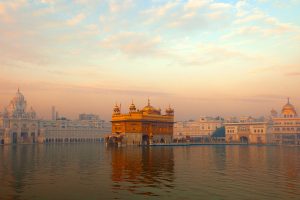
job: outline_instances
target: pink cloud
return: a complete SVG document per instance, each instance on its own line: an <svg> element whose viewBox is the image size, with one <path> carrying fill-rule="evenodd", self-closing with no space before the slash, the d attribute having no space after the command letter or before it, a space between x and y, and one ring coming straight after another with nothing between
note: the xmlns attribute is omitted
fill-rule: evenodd
<svg viewBox="0 0 300 200"><path fill-rule="evenodd" d="M78 24L85 19L86 16L84 15L86 14L80 13L79 14L68 20L67 19L67 24L70 26L74 26Z"/></svg>
<svg viewBox="0 0 300 200"><path fill-rule="evenodd" d="M300 72L291 72L289 73L284 74L287 76L300 76Z"/></svg>

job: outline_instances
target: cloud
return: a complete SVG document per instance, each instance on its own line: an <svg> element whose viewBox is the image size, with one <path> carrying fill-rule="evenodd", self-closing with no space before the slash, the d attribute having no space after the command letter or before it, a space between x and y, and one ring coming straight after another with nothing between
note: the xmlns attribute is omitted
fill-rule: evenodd
<svg viewBox="0 0 300 200"><path fill-rule="evenodd" d="M115 13L126 10L132 6L133 6L133 0L111 0L111 2L110 0L108 4L110 11L110 12Z"/></svg>
<svg viewBox="0 0 300 200"><path fill-rule="evenodd" d="M280 0L257 0L257 2L261 3L265 3L263 4L267 3L275 7L280 8L285 8L295 6L300 4L300 0L286 0L284 1Z"/></svg>
<svg viewBox="0 0 300 200"><path fill-rule="evenodd" d="M231 9L232 7L232 5L227 3L213 3L208 6L212 9Z"/></svg>
<svg viewBox="0 0 300 200"><path fill-rule="evenodd" d="M300 76L300 72L290 72L288 73L284 74L287 76Z"/></svg>
<svg viewBox="0 0 300 200"><path fill-rule="evenodd" d="M266 18L266 15L261 11L257 10L256 9L253 13L242 18L238 18L238 19L234 21L234 23L239 24L241 24L254 21L259 20Z"/></svg>
<svg viewBox="0 0 300 200"><path fill-rule="evenodd" d="M36 17L40 17L46 15L55 13L56 9L55 11L55 8L53 6L42 8L36 10L31 14Z"/></svg>
<svg viewBox="0 0 300 200"><path fill-rule="evenodd" d="M114 50L118 50L125 54L130 55L151 55L157 51L157 48L161 41L161 40L160 36L156 36L152 37L148 35L143 33L127 32L122 32L115 35L110 36L104 39L100 44L102 48L110 49Z"/></svg>
<svg viewBox="0 0 300 200"><path fill-rule="evenodd" d="M236 14L239 18L240 17L244 16L249 13L249 5L246 0L239 0L241 1L237 1L236 5L235 3Z"/></svg>
<svg viewBox="0 0 300 200"><path fill-rule="evenodd" d="M223 39L229 39L234 38L238 36L243 36L241 37L254 35L262 37L268 37L281 36L288 33L299 35L300 33L300 27L291 23L284 23L273 17L268 16L260 11L256 11L252 16L251 14L243 18L238 19L234 21L234 23L239 25L232 29L231 33L225 34L227 35L222 36ZM256 21L256 22L254 26L253 22Z"/></svg>
<svg viewBox="0 0 300 200"><path fill-rule="evenodd" d="M273 73L277 74L281 76L288 76L292 77L295 76L295 77L300 75L300 72L298 71L299 67L299 59L297 60L298 59L289 62L289 63L284 62L280 63L273 58L268 58L270 59L262 60L264 59L259 59L261 64L259 67L252 68L250 72L250 73L255 74L261 75L262 74L269 74Z"/></svg>
<svg viewBox="0 0 300 200"><path fill-rule="evenodd" d="M230 11L233 7L229 4L225 3L217 3L211 0L190 0L185 3L177 0L178 1L168 1L167 3L163 4L158 7L152 8L142 12L145 16L146 13L147 18L145 24L149 24L156 23L160 24L162 28L167 29L174 29L186 31L205 30L212 28L218 28L222 27L229 22L229 20L232 15Z"/></svg>
<svg viewBox="0 0 300 200"><path fill-rule="evenodd" d="M0 28L0 31L1 35L5 37L7 41L0 41L0 46L3 48L0 48L0 59L1 67L13 67L11 66L19 67L17 66L27 67L27 65L46 65L49 61L49 59L43 53L42 47L38 47L35 43L30 44L25 44L20 42L17 44L15 44L15 41L19 41L21 37L25 36L30 37L28 34L24 33L20 33L17 35L12 35L11 36L9 32L3 32ZM4 35L8 33L8 36Z"/></svg>
<svg viewBox="0 0 300 200"><path fill-rule="evenodd" d="M288 33L296 34L300 34L300 27L292 23L281 22L280 20L275 17L271 16L261 9L254 6L250 6L246 1L240 1L235 5L236 11L236 18L233 22L232 31L221 38L226 39L230 39L234 38L238 36L261 36L259 37L281 36Z"/></svg>
<svg viewBox="0 0 300 200"><path fill-rule="evenodd" d="M255 60L258 56L249 55L237 50L233 49L232 48L212 43L208 44L203 43L197 46L199 47L194 51L185 56L179 55L174 58L183 66L195 66L199 67L216 66L213 64L220 63L221 63L233 60L237 61L241 60L245 61L245 60L249 61L247 62Z"/></svg>
<svg viewBox="0 0 300 200"><path fill-rule="evenodd" d="M68 20L67 19L67 23L66 21L67 25L72 26L74 26L78 24L85 19L86 16L84 15L86 14L80 13L79 14Z"/></svg>
<svg viewBox="0 0 300 200"><path fill-rule="evenodd" d="M54 4L55 0L40 0L41 3L48 4Z"/></svg>
<svg viewBox="0 0 300 200"><path fill-rule="evenodd" d="M186 4L184 6L184 10L195 10L206 6L213 1L211 0L188 0Z"/></svg>
<svg viewBox="0 0 300 200"><path fill-rule="evenodd" d="M59 91L68 92L85 93L110 95L111 94L117 95L136 96L168 96L173 95L172 93L161 91L152 90L148 88L142 88L138 89L132 88L128 88L125 86L121 86L117 88L115 87L109 87L111 88L106 87L87 85L81 85L61 83L46 81L35 81L37 80L30 81L16 80L0 79L0 85L6 87L0 87L1 91L10 91L13 90L14 92L19 85L21 88L28 88L27 91L31 90L38 91L54 91L61 92Z"/></svg>
<svg viewBox="0 0 300 200"><path fill-rule="evenodd" d="M5 7L1 2L0 5L0 15L5 13Z"/></svg>
<svg viewBox="0 0 300 200"><path fill-rule="evenodd" d="M2 4L4 4L6 8L7 9L13 10L15 11L21 8L22 7L27 4L27 0L12 0L8 1Z"/></svg>
<svg viewBox="0 0 300 200"><path fill-rule="evenodd" d="M141 12L144 15L148 16L148 20L147 20L146 24L152 23L158 20L161 20L166 14L177 6L179 5L179 0L174 0L176 1L170 1L165 4L164 4L160 6L148 9Z"/></svg>

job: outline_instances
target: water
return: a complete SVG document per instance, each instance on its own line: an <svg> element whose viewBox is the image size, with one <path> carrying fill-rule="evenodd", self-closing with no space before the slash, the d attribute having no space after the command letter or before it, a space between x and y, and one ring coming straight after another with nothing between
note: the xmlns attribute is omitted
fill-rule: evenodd
<svg viewBox="0 0 300 200"><path fill-rule="evenodd" d="M98 199L204 199L300 199L300 147L260 146L227 146L223 145L215 146L169 147L159 147L143 148L139 147L107 148L102 144L60 144L0 146L0 199L36 199L40 200L55 199L87 199L91 200Z"/></svg>

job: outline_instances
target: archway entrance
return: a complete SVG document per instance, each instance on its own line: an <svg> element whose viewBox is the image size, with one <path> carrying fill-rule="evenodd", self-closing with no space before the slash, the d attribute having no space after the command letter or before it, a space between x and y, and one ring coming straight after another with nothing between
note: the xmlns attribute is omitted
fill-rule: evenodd
<svg viewBox="0 0 300 200"><path fill-rule="evenodd" d="M36 141L35 137L35 133L33 132L31 133L32 143L35 143Z"/></svg>
<svg viewBox="0 0 300 200"><path fill-rule="evenodd" d="M21 132L21 137L23 142L28 142L28 133L26 132Z"/></svg>
<svg viewBox="0 0 300 200"><path fill-rule="evenodd" d="M147 135L143 135L142 138L142 144L144 145L148 145L149 143L149 136Z"/></svg>
<svg viewBox="0 0 300 200"><path fill-rule="evenodd" d="M15 132L13 132L13 138L12 143L15 144L17 143L17 133Z"/></svg>
<svg viewBox="0 0 300 200"><path fill-rule="evenodd" d="M244 136L243 136L241 137L240 138L240 142L243 143L248 143L248 137Z"/></svg>

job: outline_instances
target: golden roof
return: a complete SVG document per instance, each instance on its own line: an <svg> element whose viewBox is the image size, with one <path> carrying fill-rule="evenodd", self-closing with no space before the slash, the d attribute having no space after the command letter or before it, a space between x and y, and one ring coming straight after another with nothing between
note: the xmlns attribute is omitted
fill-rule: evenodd
<svg viewBox="0 0 300 200"><path fill-rule="evenodd" d="M296 111L293 105L290 103L289 99L288 97L288 102L283 106L282 110L282 114L291 114L296 115Z"/></svg>
<svg viewBox="0 0 300 200"><path fill-rule="evenodd" d="M155 113L160 114L160 109L157 109L150 105L150 99L148 99L148 105L143 108L142 111L150 114L151 113Z"/></svg>

